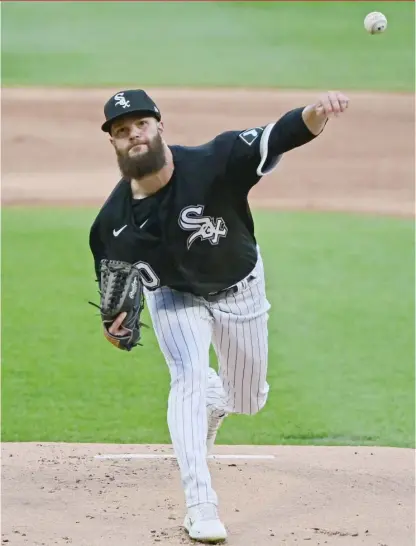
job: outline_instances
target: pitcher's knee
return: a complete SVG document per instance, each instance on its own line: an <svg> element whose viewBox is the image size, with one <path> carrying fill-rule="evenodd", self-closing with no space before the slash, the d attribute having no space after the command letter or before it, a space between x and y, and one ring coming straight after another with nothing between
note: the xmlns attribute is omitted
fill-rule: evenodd
<svg viewBox="0 0 416 546"><path fill-rule="evenodd" d="M251 401L249 408L248 414L253 415L259 412L265 407L267 400L268 396L268 392L265 393L260 395L252 396Z"/></svg>
<svg viewBox="0 0 416 546"><path fill-rule="evenodd" d="M206 388L207 380L207 372L204 367L194 362L186 360L181 361L175 361L169 365L170 377L170 386L173 388L179 385L191 385L198 386L198 389Z"/></svg>
<svg viewBox="0 0 416 546"><path fill-rule="evenodd" d="M236 397L236 402L235 400L233 411L237 413L249 415L254 415L262 410L266 404L268 396L269 388L267 384L266 387L260 391L251 392L249 395L245 396L244 395L240 398Z"/></svg>

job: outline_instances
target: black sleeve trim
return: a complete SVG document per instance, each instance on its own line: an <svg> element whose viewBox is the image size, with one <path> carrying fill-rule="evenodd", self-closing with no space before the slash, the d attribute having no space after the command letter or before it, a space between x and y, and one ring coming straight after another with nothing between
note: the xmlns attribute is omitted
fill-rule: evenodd
<svg viewBox="0 0 416 546"><path fill-rule="evenodd" d="M295 148L304 145L318 136L310 132L303 119L302 114L304 107L300 107L288 112L279 119L276 123L267 125L261 138L260 145L260 152L261 160L257 170L257 175L262 176L271 172L276 166L280 160L283 154Z"/></svg>

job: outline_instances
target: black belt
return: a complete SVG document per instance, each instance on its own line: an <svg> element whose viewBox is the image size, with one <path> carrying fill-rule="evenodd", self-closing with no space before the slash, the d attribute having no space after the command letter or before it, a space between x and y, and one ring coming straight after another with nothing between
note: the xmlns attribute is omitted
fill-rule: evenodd
<svg viewBox="0 0 416 546"><path fill-rule="evenodd" d="M225 295L226 293L233 294L237 293L239 289L238 285L243 281L239 281L239 282L232 286L221 290L217 292L209 293L206 299L209 297L216 297L221 295ZM245 280L249 283L253 281L256 277L255 275L249 275Z"/></svg>

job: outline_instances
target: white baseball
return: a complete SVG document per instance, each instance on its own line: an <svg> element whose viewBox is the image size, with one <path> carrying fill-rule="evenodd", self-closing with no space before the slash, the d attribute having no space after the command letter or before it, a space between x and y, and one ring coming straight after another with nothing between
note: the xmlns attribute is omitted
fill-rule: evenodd
<svg viewBox="0 0 416 546"><path fill-rule="evenodd" d="M371 34L376 34L381 33L385 31L387 27L387 19L383 13L379 12L371 12L365 17L364 22L364 26L367 31Z"/></svg>

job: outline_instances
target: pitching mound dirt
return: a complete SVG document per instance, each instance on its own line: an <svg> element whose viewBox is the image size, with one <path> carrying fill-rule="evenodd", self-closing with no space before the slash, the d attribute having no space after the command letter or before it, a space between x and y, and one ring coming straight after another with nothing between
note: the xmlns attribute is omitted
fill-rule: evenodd
<svg viewBox="0 0 416 546"><path fill-rule="evenodd" d="M268 455L274 459L211 459L209 463L220 500L220 511L230 533L228 544L232 546L300 545L369 546L410 546L414 544L413 450L404 449L360 447L217 446L215 455ZM72 544L79 546L153 546L159 543L176 546L192 543L181 527L184 514L183 496L176 458L97 460L95 455L145 454L149 455L172 454L170 446L93 445L11 443L3 445L3 527L2 532L3 544L45 546Z"/></svg>

